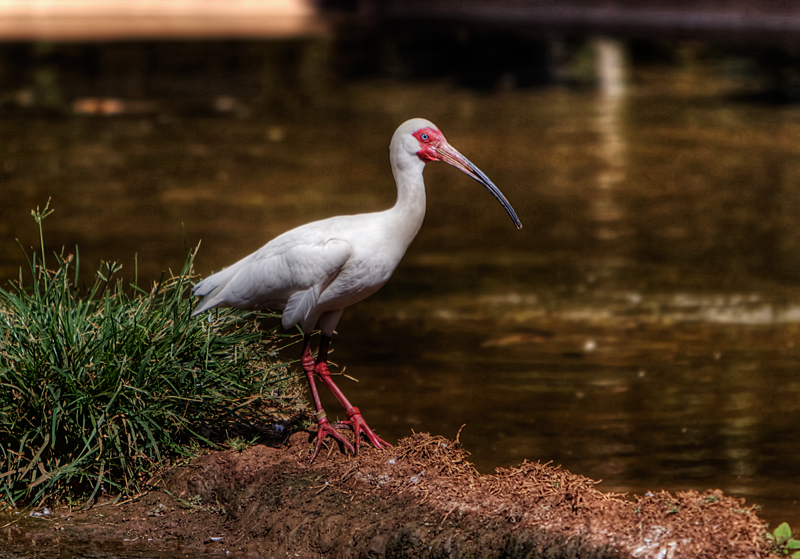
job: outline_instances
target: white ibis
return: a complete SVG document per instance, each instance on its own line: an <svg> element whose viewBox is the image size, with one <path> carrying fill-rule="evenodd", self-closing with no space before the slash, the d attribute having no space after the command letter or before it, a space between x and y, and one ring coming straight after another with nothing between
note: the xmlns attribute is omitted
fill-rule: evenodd
<svg viewBox="0 0 800 559"><path fill-rule="evenodd" d="M205 298L192 314L198 314L215 307L230 307L249 310L282 310L282 325L289 330L298 324L304 334L301 362L312 392L318 425L316 445L311 461L317 456L324 438L329 434L355 454L359 450L361 433L378 449L389 445L370 429L358 409L351 404L332 380L327 365L327 353L331 337L344 309L376 292L389 279L422 225L426 208L423 170L427 162L444 161L467 174L487 188L507 211L517 228L523 227L513 208L501 192L485 174L449 144L437 126L424 119L411 119L399 126L390 143L390 161L397 188L397 201L393 208L381 212L335 217L303 225L280 235L258 250L229 267L203 280L194 287L194 294ZM315 373L344 407L348 419L333 425L328 421L316 388ZM318 324L321 335L316 362L310 352L310 335ZM349 427L354 431L355 447L337 431L338 427Z"/></svg>

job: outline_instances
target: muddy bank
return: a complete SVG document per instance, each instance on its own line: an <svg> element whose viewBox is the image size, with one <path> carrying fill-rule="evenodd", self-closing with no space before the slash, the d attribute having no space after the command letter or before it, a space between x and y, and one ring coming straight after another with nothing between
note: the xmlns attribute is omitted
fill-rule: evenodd
<svg viewBox="0 0 800 559"><path fill-rule="evenodd" d="M551 465L527 462L491 476L480 475L467 460L469 454L447 439L420 434L401 440L398 446L382 452L366 447L358 457L345 456L335 447L309 465L309 433L297 433L278 449L259 445L245 451L212 453L165 475L160 489L125 504L100 506L80 512L57 510L45 518L15 523L0 531L0 542L70 545L79 541L106 542L141 551L161 549L184 553L199 552L241 553L252 557L456 557L563 558L638 557L750 558L768 556L763 524L750 505L716 491L650 494L636 498L599 492L592 480Z"/></svg>

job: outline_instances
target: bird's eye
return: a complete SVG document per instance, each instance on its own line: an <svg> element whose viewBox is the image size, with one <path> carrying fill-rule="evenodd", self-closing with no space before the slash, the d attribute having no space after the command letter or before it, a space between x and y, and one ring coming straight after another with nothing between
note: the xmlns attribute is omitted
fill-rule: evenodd
<svg viewBox="0 0 800 559"><path fill-rule="evenodd" d="M428 134L423 134L422 133L421 138L423 141L427 141L429 138Z"/></svg>

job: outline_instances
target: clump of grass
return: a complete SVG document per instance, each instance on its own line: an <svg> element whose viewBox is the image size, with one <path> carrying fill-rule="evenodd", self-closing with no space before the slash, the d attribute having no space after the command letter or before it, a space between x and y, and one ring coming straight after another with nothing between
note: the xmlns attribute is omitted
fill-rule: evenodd
<svg viewBox="0 0 800 559"><path fill-rule="evenodd" d="M144 491L156 472L170 459L196 454L199 441L212 446L236 436L306 415L306 406L295 378L274 358L278 335L259 331L258 317L228 310L213 311L212 319L191 316L192 263L196 250L190 253L180 274L155 283L148 291L113 278L121 266L104 262L88 287L79 287L78 256L55 254L52 269L47 266L41 222L52 210L32 211L39 228L41 252L27 256L30 278L26 284L22 270L10 287L0 291L0 508L59 499L89 502L104 491L119 498Z"/></svg>

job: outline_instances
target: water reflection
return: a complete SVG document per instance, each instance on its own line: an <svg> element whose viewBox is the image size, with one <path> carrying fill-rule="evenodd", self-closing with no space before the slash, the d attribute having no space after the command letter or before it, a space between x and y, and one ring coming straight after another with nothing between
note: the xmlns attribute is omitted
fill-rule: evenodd
<svg viewBox="0 0 800 559"><path fill-rule="evenodd" d="M436 306L450 308L431 317L424 301L415 312L406 308L406 319L394 320L384 315L377 322L360 309L355 321L366 321L381 332L366 336L371 344L417 330L410 348L427 348L406 357L407 346L390 353L366 350L357 356L344 324L337 360L358 364L347 371L378 385L372 389L364 382L349 389L371 395L378 403L370 412L408 407L408 411L392 418L391 435L397 425L448 433L467 423L461 436L483 470L529 457L552 459L578 471L593 471L607 489L643 492L647 487L700 488L702 480L768 505L767 518L793 517L798 485L796 468L786 459L788 447L765 445L765 439L774 439L796 419L797 405L776 402L775 388L794 376L796 323L787 329L770 325L705 323L668 310L645 294L640 305L643 314L635 314L628 303L612 305L608 296L592 315L591 304L576 298L545 308L534 298L512 298L513 305L495 297L474 299L452 297ZM778 486L765 481L777 462L782 463ZM531 331L531 323L556 333L552 338ZM797 398L798 392L788 384L780 400ZM481 343L487 323L492 329L490 341ZM407 405L409 392L413 395L414 405ZM663 308L656 314L647 309Z"/></svg>
<svg viewBox="0 0 800 559"><path fill-rule="evenodd" d="M387 158L389 137L398 123L413 115L430 118L503 189L527 226L519 233L468 178L431 164L426 171L429 201L427 222L392 280L373 298L344 312L332 357L361 383L341 382L376 430L390 440L416 429L454 436L465 422L461 438L484 472L525 459L553 460L574 471L604 480L604 490L630 491L719 487L764 505L767 519L798 524L800 389L797 373L800 308L798 234L800 115L797 107L744 104L729 100L730 81L696 58L686 67L633 66L618 42L595 40L598 90L503 90L486 96L438 82L404 86L366 79L325 91L324 109L289 118L278 110L261 117L239 115L185 116L169 111L112 119L75 116L52 119L14 115L1 119L0 274L12 278L22 260L13 239L35 246L36 230L27 212L52 196L56 212L44 225L52 246L79 244L87 272L100 258L121 259L130 276L137 253L139 277L148 281L181 264L185 248L202 240L197 269L204 275L244 256L281 232L312 219L388 208L395 196Z"/></svg>
<svg viewBox="0 0 800 559"><path fill-rule="evenodd" d="M620 234L619 228L625 224L624 207L615 199L620 195L618 188L626 178L627 154L627 143L624 131L624 121L625 100L628 87L625 66L623 46L619 41L604 38L593 41L596 54L596 69L598 81L598 107L596 121L599 140L598 154L601 160L597 173L597 190L592 200L592 216L598 227L596 234L600 240L615 240Z"/></svg>

